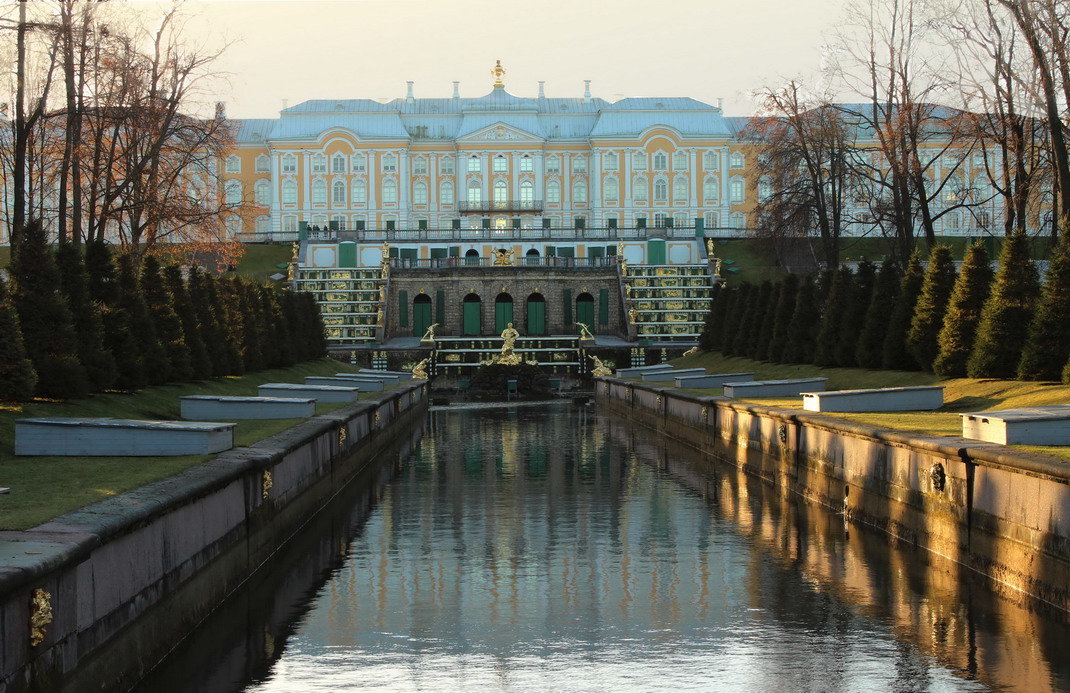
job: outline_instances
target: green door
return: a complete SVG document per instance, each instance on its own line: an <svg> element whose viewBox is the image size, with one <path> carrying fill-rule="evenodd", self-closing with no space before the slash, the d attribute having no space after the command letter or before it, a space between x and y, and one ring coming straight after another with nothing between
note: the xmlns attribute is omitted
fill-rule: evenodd
<svg viewBox="0 0 1070 693"><path fill-rule="evenodd" d="M535 294L527 300L527 333L530 335L545 335L545 301L541 295Z"/></svg>
<svg viewBox="0 0 1070 693"><path fill-rule="evenodd" d="M499 334L506 329L509 323L513 322L513 300L506 294L502 294L495 300L495 334Z"/></svg>
<svg viewBox="0 0 1070 693"><path fill-rule="evenodd" d="M595 329L594 316L594 302L593 298L590 294L584 293L577 296L576 307L576 322L586 324L592 331Z"/></svg>
<svg viewBox="0 0 1070 693"><path fill-rule="evenodd" d="M481 302L478 300L465 300L463 304L463 318L462 331L464 336L479 336L481 333Z"/></svg>
<svg viewBox="0 0 1070 693"><path fill-rule="evenodd" d="M430 326L432 322L432 305L430 297L426 295L418 295L413 304L413 336L422 337Z"/></svg>
<svg viewBox="0 0 1070 693"><path fill-rule="evenodd" d="M664 240L650 240L648 243L648 264L655 265L662 265L666 264L666 248Z"/></svg>

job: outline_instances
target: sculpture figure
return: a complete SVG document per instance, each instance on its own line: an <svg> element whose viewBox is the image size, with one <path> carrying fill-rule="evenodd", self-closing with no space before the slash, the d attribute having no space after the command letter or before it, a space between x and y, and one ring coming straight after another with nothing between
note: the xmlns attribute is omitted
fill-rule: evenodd
<svg viewBox="0 0 1070 693"><path fill-rule="evenodd" d="M694 346L683 353L685 357L697 355L699 352L698 346Z"/></svg>
<svg viewBox="0 0 1070 693"><path fill-rule="evenodd" d="M514 265L513 250L499 249L495 251L494 266L510 266Z"/></svg>
<svg viewBox="0 0 1070 693"><path fill-rule="evenodd" d="M637 324L639 321L639 315L637 310L634 307L629 309L628 313L629 317L629 321L633 324Z"/></svg>
<svg viewBox="0 0 1070 693"><path fill-rule="evenodd" d="M426 372L426 368L429 363L430 358L425 358L414 365L411 372L414 379L420 379L418 380L428 379L428 373Z"/></svg>
<svg viewBox="0 0 1070 693"><path fill-rule="evenodd" d="M595 355L589 355L589 357L593 362L594 366L591 372L592 376L597 377L611 376L613 372Z"/></svg>
<svg viewBox="0 0 1070 693"><path fill-rule="evenodd" d="M591 332L587 324L580 322L576 323L580 330L580 335L579 339L582 341L591 340L591 341L596 340L594 336Z"/></svg>
<svg viewBox="0 0 1070 693"><path fill-rule="evenodd" d="M512 321L501 334L503 341L500 354L494 361L494 363L505 365L516 365L522 362L522 357L518 354L514 353L516 339L520 336L518 331L514 329Z"/></svg>
<svg viewBox="0 0 1070 693"><path fill-rule="evenodd" d="M427 329L424 335L420 339L421 343L428 342L435 342L435 336L434 331L438 324L439 323L432 323Z"/></svg>
<svg viewBox="0 0 1070 693"><path fill-rule="evenodd" d="M384 319L385 315L382 307L380 307L377 312L376 323L377 326L382 326L384 323Z"/></svg>
<svg viewBox="0 0 1070 693"><path fill-rule="evenodd" d="M706 239L706 245L707 253L709 257L714 257L714 244L713 239Z"/></svg>

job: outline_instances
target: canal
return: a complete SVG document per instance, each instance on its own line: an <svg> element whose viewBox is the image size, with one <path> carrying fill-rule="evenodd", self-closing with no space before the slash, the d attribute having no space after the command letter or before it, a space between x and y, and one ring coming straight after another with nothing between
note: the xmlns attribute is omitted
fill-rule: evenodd
<svg viewBox="0 0 1070 693"><path fill-rule="evenodd" d="M661 690L670 688L768 691L895 691L1066 690L1070 687L1069 631L1063 618L997 595L958 567L816 508L634 425L601 413L592 405L542 404L433 409L415 452L386 460L375 477L361 481L339 505L328 508L270 569L261 572L142 684L143 691L194 690L275 692L377 688L383 690Z"/></svg>

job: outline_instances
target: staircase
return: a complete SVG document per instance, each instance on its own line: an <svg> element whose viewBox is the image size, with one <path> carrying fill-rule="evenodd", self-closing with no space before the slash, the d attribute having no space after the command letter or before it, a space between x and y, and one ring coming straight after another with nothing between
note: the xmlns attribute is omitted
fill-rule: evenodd
<svg viewBox="0 0 1070 693"><path fill-rule="evenodd" d="M698 341L711 300L711 291L714 281L707 263L688 265L658 265L628 266L623 277L629 315L633 316L637 339L658 343L694 343Z"/></svg>
<svg viewBox="0 0 1070 693"><path fill-rule="evenodd" d="M326 330L328 346L357 345L375 343L380 306L385 310L385 303L380 297L386 293L386 282L380 269L319 269L299 267L295 272L292 290L312 293L319 304Z"/></svg>

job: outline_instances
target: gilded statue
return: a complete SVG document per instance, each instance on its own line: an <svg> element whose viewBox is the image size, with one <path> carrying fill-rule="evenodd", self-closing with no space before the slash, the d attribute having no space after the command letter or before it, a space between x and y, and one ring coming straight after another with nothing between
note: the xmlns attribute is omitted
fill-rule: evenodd
<svg viewBox="0 0 1070 693"><path fill-rule="evenodd" d="M589 326L581 322L576 323L580 330L580 334L579 339L582 341L595 339L594 335L590 332Z"/></svg>
<svg viewBox="0 0 1070 693"><path fill-rule="evenodd" d="M706 239L706 245L707 253L709 257L714 257L714 244L713 239Z"/></svg>
<svg viewBox="0 0 1070 693"><path fill-rule="evenodd" d="M628 312L629 320L632 324L637 324L639 321L639 313L635 308L631 308Z"/></svg>
<svg viewBox="0 0 1070 693"><path fill-rule="evenodd" d="M377 312L376 323L377 326L383 326L384 322L384 318L385 316L384 311L382 307L380 307Z"/></svg>
<svg viewBox="0 0 1070 693"><path fill-rule="evenodd" d="M514 352L516 339L520 336L518 331L513 326L511 321L501 335L503 342L499 356L494 359L494 363L505 365L516 365L522 362L522 357Z"/></svg>
<svg viewBox="0 0 1070 693"><path fill-rule="evenodd" d="M385 302L386 298L386 290L385 286L380 286L378 290L379 300L381 302Z"/></svg>
<svg viewBox="0 0 1070 693"><path fill-rule="evenodd" d="M427 329L425 333L420 340L422 342L435 342L435 337L434 331L438 324L439 323L432 323Z"/></svg>
<svg viewBox="0 0 1070 693"><path fill-rule="evenodd" d="M421 380L429 379L426 370L430 360L429 358L425 358L414 365L411 372L414 379Z"/></svg>
<svg viewBox="0 0 1070 693"><path fill-rule="evenodd" d="M494 263L493 261L494 266L511 266L515 264L514 259L514 254L513 250L499 249L495 251Z"/></svg>
<svg viewBox="0 0 1070 693"><path fill-rule="evenodd" d="M298 260L300 245L298 242L292 242L292 251L291 262L295 262Z"/></svg>
<svg viewBox="0 0 1070 693"><path fill-rule="evenodd" d="M295 278L296 268L296 262L290 262L287 267L287 280L292 282Z"/></svg>
<svg viewBox="0 0 1070 693"><path fill-rule="evenodd" d="M592 376L599 377L611 376L613 374L612 370L605 365L596 355L589 355L589 357L593 362L594 367L591 372Z"/></svg>
<svg viewBox="0 0 1070 693"><path fill-rule="evenodd" d="M696 355L700 352L698 346L694 346L683 353L683 357L687 357Z"/></svg>
<svg viewBox="0 0 1070 693"><path fill-rule="evenodd" d="M496 63L495 67L491 69L490 73L495 79L493 86L497 88L504 87L502 77L506 74L506 70L501 65L500 58Z"/></svg>

